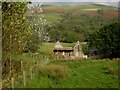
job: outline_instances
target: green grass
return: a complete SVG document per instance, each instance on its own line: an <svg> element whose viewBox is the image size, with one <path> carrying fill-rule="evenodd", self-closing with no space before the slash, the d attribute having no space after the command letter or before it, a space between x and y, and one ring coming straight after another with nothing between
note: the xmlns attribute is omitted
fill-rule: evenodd
<svg viewBox="0 0 120 90"><path fill-rule="evenodd" d="M26 86L23 86L23 78L22 76L15 79L15 88L23 87L26 88L118 88L118 61L106 59L102 60L88 60L69 62L50 62L46 64L44 64L44 61L48 60L44 57L48 53L52 52L53 48L55 43L43 43L42 46L40 46L39 56L37 58L30 56L27 54L26 54L22 56L14 56L14 59L18 59L19 60L22 58L24 65L24 66L26 73ZM33 69L33 76L32 80L30 77L30 73L29 69L34 63L30 61L34 61L37 59L41 60L43 65L42 68L39 63L37 67L36 64ZM63 46L74 46L75 43L62 43ZM80 43L85 46L86 42L85 42Z"/></svg>
<svg viewBox="0 0 120 90"><path fill-rule="evenodd" d="M111 9L116 10L117 8L109 6L102 5L92 4L85 4L81 5L71 6L67 5L63 6L49 5L43 7L43 9L57 9L61 8L66 10L75 9L89 9L96 8L105 9L109 9L110 10Z"/></svg>
<svg viewBox="0 0 120 90"><path fill-rule="evenodd" d="M54 50L54 44L56 43L44 43L41 45L40 46L39 52L45 53L49 53L52 52L53 48Z"/></svg>
<svg viewBox="0 0 120 90"><path fill-rule="evenodd" d="M55 13L46 13L48 14L44 14L44 18L48 20L50 22L54 23L58 22L61 18L59 14Z"/></svg>
<svg viewBox="0 0 120 90"><path fill-rule="evenodd" d="M108 72L103 68L106 67L108 66L106 65L110 65L111 67L116 66L118 69L118 64L117 62L109 61L93 61L95 62L88 61L84 61L82 62L76 62L60 63L61 64L67 64L71 70L70 75L70 77L65 80L61 85L57 85L60 87L70 87L68 86L72 87L87 88L97 88L97 87L99 88L118 87L118 76L116 75L107 74L104 72Z"/></svg>
<svg viewBox="0 0 120 90"><path fill-rule="evenodd" d="M59 76L55 77L58 79L54 79L46 75L42 75L42 73L36 74L34 75L36 75L33 79L29 80L26 87L29 88L118 88L118 74L111 74L105 73L109 71L105 68L109 66L108 65L114 68L118 68L118 63L117 61L103 60L89 60L91 61L74 62L64 62L48 63L50 64L46 66L48 66L53 64L57 66L57 65L59 66L55 68L59 68L58 71L59 71L57 75ZM70 69L69 70L68 75L67 74L64 78L60 78L59 75L60 74L61 76L61 73L64 74L63 71L59 70L64 68L59 67L60 65L65 66ZM49 71L53 70L53 67L48 67ZM17 87L21 86L19 84L15 86ZM55 75L53 71L52 75Z"/></svg>

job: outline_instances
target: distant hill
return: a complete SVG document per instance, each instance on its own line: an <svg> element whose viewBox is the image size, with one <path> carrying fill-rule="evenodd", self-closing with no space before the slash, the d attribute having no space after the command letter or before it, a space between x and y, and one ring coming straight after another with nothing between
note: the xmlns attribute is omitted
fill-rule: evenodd
<svg viewBox="0 0 120 90"><path fill-rule="evenodd" d="M30 15L35 16L40 16L42 13L44 16L44 18L48 20L54 26L50 29L48 29L48 33L50 34L51 38L52 41L59 40L65 42L75 42L79 40L82 41L87 40L89 33L93 32L103 26L110 23L114 20L117 20L118 16L118 8L110 6L94 4L90 4L72 5L65 5L61 6L59 5L45 4L47 5L42 5L43 12L38 12L40 11L40 7L30 8L29 12L33 11L35 12Z"/></svg>
<svg viewBox="0 0 120 90"><path fill-rule="evenodd" d="M71 6L67 5L62 6L50 5L44 5L42 6L43 12L48 20L51 20L52 15L54 17L53 21L54 19L53 23L55 21L55 17L57 22L58 18L62 18L60 17L65 14L67 12L73 12L75 14L79 14L77 13L81 14L96 15L97 14L97 10L102 9L103 9L105 14L104 14L107 19L108 17L108 19L114 17L116 17L118 14L118 8L110 6L101 5L95 4L83 4L85 5L81 4L83 5L75 5ZM109 14L109 17L108 16Z"/></svg>

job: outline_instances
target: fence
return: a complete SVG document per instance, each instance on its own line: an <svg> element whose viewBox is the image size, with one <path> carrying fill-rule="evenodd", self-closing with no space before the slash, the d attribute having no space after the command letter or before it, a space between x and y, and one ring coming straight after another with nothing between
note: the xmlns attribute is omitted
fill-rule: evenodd
<svg viewBox="0 0 120 90"><path fill-rule="evenodd" d="M25 61L21 60L20 63L20 68L21 70L17 73L21 73L16 77L14 73L12 77L11 75L9 86L8 84L8 87L13 89L16 88L23 88L21 87L26 88L27 87L27 83L29 83L29 81L33 79L35 76L36 78L36 72L38 72L38 68L43 67L47 64L49 63L49 59L46 55L44 58L44 60L39 60L31 61L33 60Z"/></svg>

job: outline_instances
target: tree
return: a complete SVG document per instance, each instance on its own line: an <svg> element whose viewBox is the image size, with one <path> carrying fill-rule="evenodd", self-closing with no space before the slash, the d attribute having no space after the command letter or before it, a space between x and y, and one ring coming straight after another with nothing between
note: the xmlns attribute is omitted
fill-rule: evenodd
<svg viewBox="0 0 120 90"><path fill-rule="evenodd" d="M75 42L79 40L78 35L77 37L77 33L72 32L68 32L67 31L66 36L64 40L64 42L69 43Z"/></svg>
<svg viewBox="0 0 120 90"><path fill-rule="evenodd" d="M93 46L96 47L99 53L100 54L104 57L108 57L113 58L120 57L120 24L118 23L113 23L109 25L107 25L103 27L99 30L95 32L89 36L89 46Z"/></svg>
<svg viewBox="0 0 120 90"><path fill-rule="evenodd" d="M26 2L2 2L2 42L3 46L2 44L3 48L2 46L3 56L7 57L6 56L7 54L12 53L21 53L23 51L24 47L24 45L28 36L30 35L30 30L31 30L29 26L29 24L27 24L26 19L26 14L28 7L27 9L27 5L28 3Z"/></svg>
<svg viewBox="0 0 120 90"><path fill-rule="evenodd" d="M31 29L31 34L26 43L24 51L26 52L30 51L31 52L37 52L39 48L39 46L41 43L49 41L49 36L47 32L46 31L47 28L50 27L50 23L45 19L44 20L44 16L41 14L37 14L35 15L31 14L33 15L29 14L27 20L28 20L28 24L29 24L32 30ZM42 7L38 7L36 8L40 8ZM27 12L30 13L30 12L31 11ZM40 10L42 10L41 8Z"/></svg>

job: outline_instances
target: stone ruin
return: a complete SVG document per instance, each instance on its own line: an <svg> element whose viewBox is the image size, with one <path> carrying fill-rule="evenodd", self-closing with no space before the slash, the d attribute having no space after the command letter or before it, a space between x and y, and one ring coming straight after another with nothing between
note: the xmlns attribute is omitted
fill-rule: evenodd
<svg viewBox="0 0 120 90"><path fill-rule="evenodd" d="M77 41L77 43L73 46L75 47L63 47L61 43L58 41L57 41L55 45L53 50L54 54L59 55L66 57L75 58L83 58L85 56L82 50L82 47L79 41Z"/></svg>

